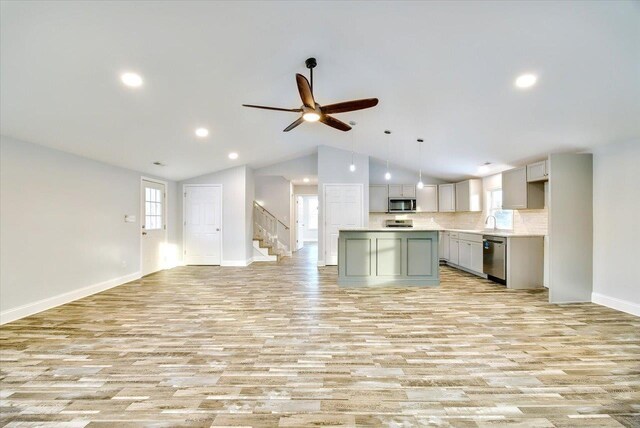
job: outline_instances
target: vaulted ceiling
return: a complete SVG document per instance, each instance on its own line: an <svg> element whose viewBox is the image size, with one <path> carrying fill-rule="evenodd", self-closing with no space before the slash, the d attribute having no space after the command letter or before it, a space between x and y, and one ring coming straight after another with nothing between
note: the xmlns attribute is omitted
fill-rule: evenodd
<svg viewBox="0 0 640 428"><path fill-rule="evenodd" d="M356 150L448 180L478 174L478 166L488 160L499 168L546 156L548 152L584 150L599 145L640 137L640 7L634 2L58 2L2 2L0 85L2 134L171 179L182 179L244 163L256 168L307 153L320 144ZM316 123L305 123L288 134L281 131L296 118L295 114L241 108L242 102L295 108L300 105L293 75L307 72L303 61L310 56L318 58L314 86L317 101L324 104L355 98L379 97L378 108L335 116L357 122L354 132L344 133ZM538 74L538 84L528 91L517 90L512 83L517 75L527 72ZM120 74L126 71L141 73L145 84L135 90L121 85ZM197 139L193 131L201 125L210 129L209 138ZM422 156L418 156L417 137L425 138ZM237 160L227 159L230 151L240 153ZM389 138L383 134L384 128L394 131ZM166 163L162 168L151 164L155 161Z"/></svg>

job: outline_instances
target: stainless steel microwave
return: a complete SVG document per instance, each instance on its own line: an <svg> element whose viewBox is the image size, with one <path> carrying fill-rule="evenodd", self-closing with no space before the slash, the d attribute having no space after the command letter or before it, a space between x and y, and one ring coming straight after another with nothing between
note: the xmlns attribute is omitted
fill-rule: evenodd
<svg viewBox="0 0 640 428"><path fill-rule="evenodd" d="M392 213L409 212L416 212L416 198L389 198L388 207L388 212Z"/></svg>

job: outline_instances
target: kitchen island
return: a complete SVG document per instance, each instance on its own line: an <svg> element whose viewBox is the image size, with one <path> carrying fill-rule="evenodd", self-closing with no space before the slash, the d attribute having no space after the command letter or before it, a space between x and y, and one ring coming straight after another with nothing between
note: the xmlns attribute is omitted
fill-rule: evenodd
<svg viewBox="0 0 640 428"><path fill-rule="evenodd" d="M405 286L436 286L440 285L438 248L439 230L409 228L404 230L389 228L350 228L340 230L338 241L338 285L343 286L361 287L390 286L394 285Z"/></svg>

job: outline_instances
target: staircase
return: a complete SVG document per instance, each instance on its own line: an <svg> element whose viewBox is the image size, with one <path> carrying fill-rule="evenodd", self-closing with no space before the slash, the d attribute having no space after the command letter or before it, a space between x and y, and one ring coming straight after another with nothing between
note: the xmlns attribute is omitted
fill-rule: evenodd
<svg viewBox="0 0 640 428"><path fill-rule="evenodd" d="M278 219L261 205L254 200L253 207L253 262L276 262L289 253L289 249L282 238L289 236L289 227Z"/></svg>

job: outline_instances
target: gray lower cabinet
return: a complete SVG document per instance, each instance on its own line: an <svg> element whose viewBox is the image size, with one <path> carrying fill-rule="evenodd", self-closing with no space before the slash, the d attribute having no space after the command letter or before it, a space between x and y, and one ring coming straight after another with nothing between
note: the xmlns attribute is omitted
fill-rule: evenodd
<svg viewBox="0 0 640 428"><path fill-rule="evenodd" d="M442 253L440 257L443 260L448 261L450 257L450 233L446 231L442 233Z"/></svg>
<svg viewBox="0 0 640 428"><path fill-rule="evenodd" d="M450 236L450 248L449 261L454 264L459 264L459 241L457 237Z"/></svg>
<svg viewBox="0 0 640 428"><path fill-rule="evenodd" d="M369 231L340 231L338 242L338 284L342 286L369 286L402 285L430 286L439 285L439 231Z"/></svg>

